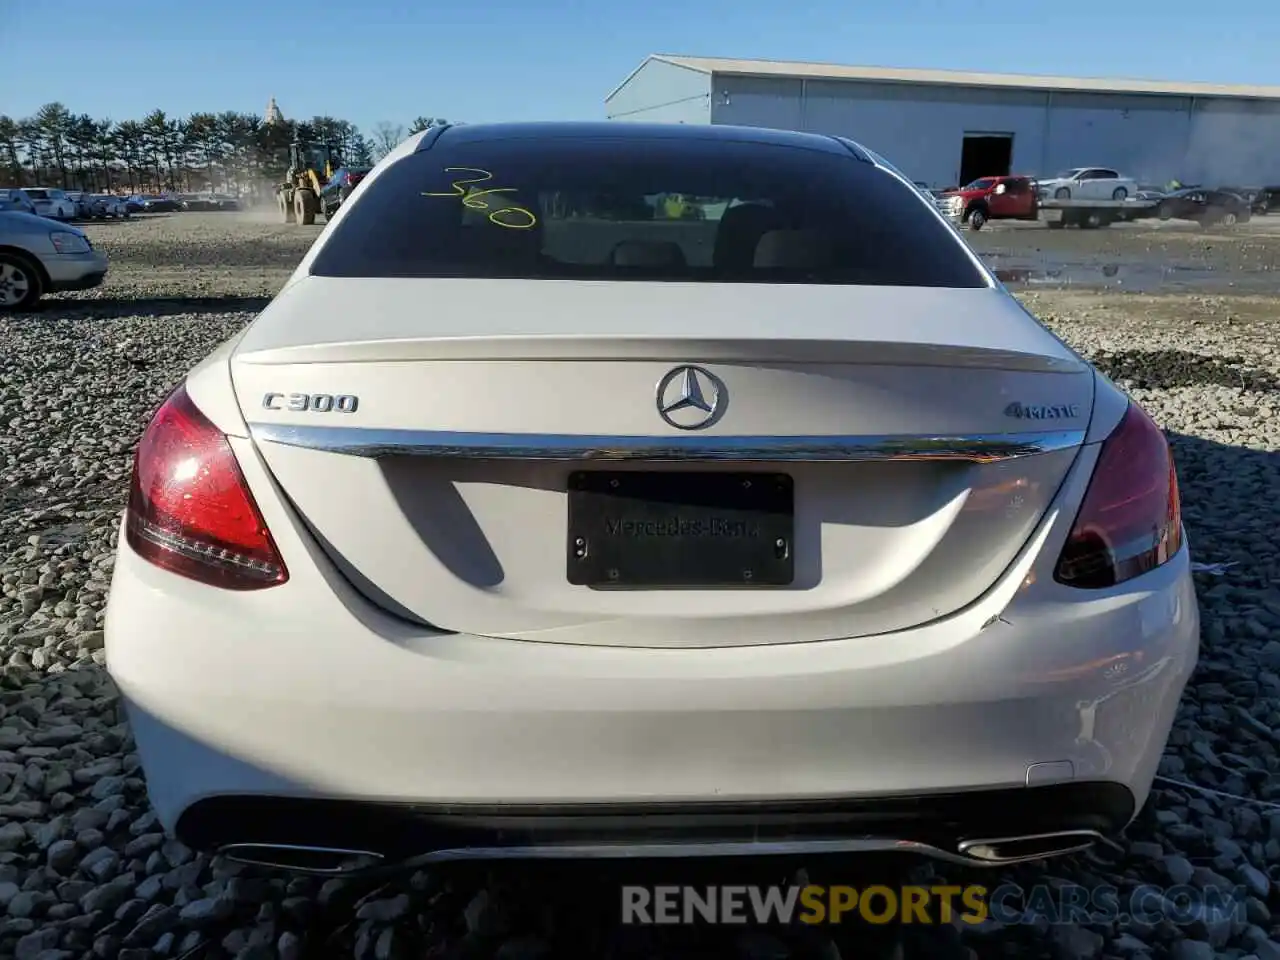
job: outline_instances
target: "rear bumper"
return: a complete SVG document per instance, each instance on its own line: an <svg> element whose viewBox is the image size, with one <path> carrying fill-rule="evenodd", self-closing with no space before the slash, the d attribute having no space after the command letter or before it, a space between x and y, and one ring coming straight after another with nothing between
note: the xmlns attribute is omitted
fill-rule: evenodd
<svg viewBox="0 0 1280 960"><path fill-rule="evenodd" d="M1093 782L949 794L801 802L646 804L594 806L535 805L511 806L404 804L260 796L221 796L198 801L181 814L175 830L184 843L197 849L237 851L237 844L268 838L282 851L289 849L364 851L390 862L507 857L614 856L620 852L687 855L691 850L721 854L835 850L912 852L972 864L977 858L960 852L967 837L1037 836L1070 831L1108 836L1123 828L1135 812L1133 793L1120 784Z"/></svg>
<svg viewBox="0 0 1280 960"><path fill-rule="evenodd" d="M375 847L413 855L494 841L492 833L562 845L567 834L589 844L635 843L657 824L688 846L720 833L725 843L799 828L841 838L948 843L985 834L1119 828L1146 800L1182 691L1198 657L1199 617L1186 547L1166 565L1117 588L1084 593L1054 583L1051 570L1072 518L1054 514L990 593L956 615L895 634L816 642L699 649L592 646L436 633L387 615L354 590L279 498L261 497L260 506L290 569L288 584L245 594L212 589L159 570L139 558L121 537L106 618L107 664L125 699L153 805L165 826L201 848L239 842ZM263 465L245 441L233 440L242 468L256 490L272 488Z"/></svg>
<svg viewBox="0 0 1280 960"><path fill-rule="evenodd" d="M569 810L568 832L584 843L638 842L656 828L658 807L681 809L712 801L748 805L782 820L778 840L864 836L945 845L993 831L998 835L1077 828L1119 829L1145 799L1197 650L1198 627L1185 552L1129 603L1121 602L1105 635L1099 621L1039 625L1015 606L981 635L890 668L860 667L857 647L866 643L917 645L909 636L761 648L663 651L557 645L462 636L425 637L347 594L344 604L285 601L290 584L259 597L225 596L154 570L122 546L106 621L109 666L123 692L154 805L164 824L197 848L247 841L369 848L385 856L412 855L477 843L565 840L550 805ZM733 821L665 820L663 840L736 842L769 837L757 812ZM528 826L502 822L503 810ZM922 820L903 808L931 810Z"/></svg>

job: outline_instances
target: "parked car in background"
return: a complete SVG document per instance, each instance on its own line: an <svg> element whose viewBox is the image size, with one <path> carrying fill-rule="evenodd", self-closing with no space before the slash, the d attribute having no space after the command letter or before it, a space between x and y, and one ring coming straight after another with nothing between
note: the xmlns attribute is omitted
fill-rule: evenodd
<svg viewBox="0 0 1280 960"><path fill-rule="evenodd" d="M1204 226L1217 225L1230 226L1240 222L1247 222L1251 215L1250 204L1237 194L1222 190L1208 190L1196 187L1179 190L1164 196L1157 208L1157 215L1161 220L1178 219L1192 220Z"/></svg>
<svg viewBox="0 0 1280 960"><path fill-rule="evenodd" d="M0 212L9 210L28 213L34 215L38 215L34 203L22 188L2 188L0 192Z"/></svg>
<svg viewBox="0 0 1280 960"><path fill-rule="evenodd" d="M950 217L968 225L974 231L980 230L990 220L1001 219L1038 220L1039 204L1035 183L1029 176L1004 176L984 177L944 196L939 208Z"/></svg>
<svg viewBox="0 0 1280 960"><path fill-rule="evenodd" d="M37 215L57 220L73 220L77 214L77 204L67 196L67 192L59 188L33 187L24 189L26 194L35 206Z"/></svg>
<svg viewBox="0 0 1280 960"><path fill-rule="evenodd" d="M203 194L189 194L180 196L181 209L188 211L230 211L239 209L239 203L237 199L226 194L207 193Z"/></svg>
<svg viewBox="0 0 1280 960"><path fill-rule="evenodd" d="M142 212L152 213L169 212L175 212L183 209L180 199L173 195L158 195L145 197L142 206Z"/></svg>
<svg viewBox="0 0 1280 960"><path fill-rule="evenodd" d="M67 191L66 196L75 206L75 217L78 219L92 219L94 216L94 205L92 201L91 195L83 191Z"/></svg>
<svg viewBox="0 0 1280 960"><path fill-rule="evenodd" d="M321 190L320 201L321 212L327 217L332 216L346 200L359 182L371 171L370 167L343 167L337 170Z"/></svg>
<svg viewBox="0 0 1280 960"><path fill-rule="evenodd" d="M1245 187L1230 185L1216 187L1216 191L1232 194L1240 198L1251 208L1256 198L1260 192L1260 188L1254 187Z"/></svg>
<svg viewBox="0 0 1280 960"><path fill-rule="evenodd" d="M79 228L43 217L16 211L0 212L0 312L30 309L44 293L93 288L102 283L108 270L106 255L93 248L88 238Z"/></svg>
<svg viewBox="0 0 1280 960"><path fill-rule="evenodd" d="M98 216L108 218L127 218L131 216L131 211L125 198L109 195L97 195L92 198Z"/></svg>
<svg viewBox="0 0 1280 960"><path fill-rule="evenodd" d="M1280 186L1273 185L1261 187L1254 196L1251 203L1251 214L1260 216L1269 214L1273 210L1280 209Z"/></svg>
<svg viewBox="0 0 1280 960"><path fill-rule="evenodd" d="M1043 179L1038 182L1040 198L1122 201L1136 195L1140 189L1136 180L1123 176L1114 169L1097 167L1091 168L1085 167L1066 170L1049 179Z"/></svg>

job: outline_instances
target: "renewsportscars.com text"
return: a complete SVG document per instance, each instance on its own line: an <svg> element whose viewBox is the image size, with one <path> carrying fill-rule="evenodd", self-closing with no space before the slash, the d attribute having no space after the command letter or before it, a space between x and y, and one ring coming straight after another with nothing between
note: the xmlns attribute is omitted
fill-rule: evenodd
<svg viewBox="0 0 1280 960"><path fill-rule="evenodd" d="M1123 922L1190 924L1211 919L1244 919L1247 890L1242 885L1230 889L1144 886L1124 892L1113 886L1056 885L1027 888L1008 884L991 889L981 886L798 886L719 886L698 888L681 886L622 886L622 923L638 925L669 924L821 924L846 922L922 924L981 923L990 919L1006 925L1044 921L1067 924Z"/></svg>

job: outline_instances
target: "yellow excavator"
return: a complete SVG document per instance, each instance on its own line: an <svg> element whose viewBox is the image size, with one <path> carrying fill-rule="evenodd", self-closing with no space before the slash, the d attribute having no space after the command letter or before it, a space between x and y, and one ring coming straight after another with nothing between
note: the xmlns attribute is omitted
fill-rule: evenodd
<svg viewBox="0 0 1280 960"><path fill-rule="evenodd" d="M289 145L289 165L285 181L276 186L277 205L284 223L313 224L320 209L320 193L340 164L337 145L331 143L321 144L297 141Z"/></svg>

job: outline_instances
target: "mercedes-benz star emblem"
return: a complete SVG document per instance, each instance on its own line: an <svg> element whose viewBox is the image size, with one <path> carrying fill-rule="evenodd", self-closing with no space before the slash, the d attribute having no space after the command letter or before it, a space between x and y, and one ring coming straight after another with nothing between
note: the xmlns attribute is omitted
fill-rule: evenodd
<svg viewBox="0 0 1280 960"><path fill-rule="evenodd" d="M721 381L708 371L700 367L687 365L674 368L661 379L657 386L657 407L660 415L669 425L682 430L694 430L707 427L716 419L727 393Z"/></svg>

